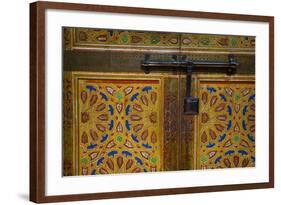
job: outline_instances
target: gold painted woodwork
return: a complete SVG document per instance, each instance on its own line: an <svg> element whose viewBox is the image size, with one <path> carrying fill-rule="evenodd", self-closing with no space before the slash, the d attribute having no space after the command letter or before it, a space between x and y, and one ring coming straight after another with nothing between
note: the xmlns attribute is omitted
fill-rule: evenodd
<svg viewBox="0 0 281 205"><path fill-rule="evenodd" d="M255 82L255 75L240 75L230 76L218 74L209 74L193 75L193 83L192 94L200 98L199 116L187 116L183 114L182 101L185 94L185 76L178 74L172 74L162 73L146 75L142 75L133 73L126 73L116 74L112 73L74 72L64 72L64 111L64 151L64 176L90 174L90 163L86 166L82 166L85 156L91 154L81 142L83 134L85 131L90 142L90 133L86 131L97 121L97 116L90 119L89 124L82 124L79 120L82 116L82 111L86 110L88 106L81 104L81 96L77 94L82 91L86 82L96 86L100 84L109 85L115 89L119 82L133 80L132 85L142 85L135 82L148 83L154 81L159 81L159 94L162 96L159 99L159 104L155 109L159 113L158 136L159 148L156 152L157 157L160 159L157 164L157 169L145 169L148 171L165 171L182 170L203 169L233 167L250 167L255 166L254 162L246 156L239 156L239 162L236 157L237 151L243 149L250 153L255 158L255 143L248 140L247 135L240 126L239 134L242 134L239 143L225 150L216 146L212 151L225 152L231 149L235 151L236 155L226 157L224 154L220 165L214 165L215 156L208 160L206 157L211 153L202 147L208 143L201 141L202 132L207 129L207 137L210 139L209 129L215 130L217 122L215 110L209 108L210 100L203 107L202 94L202 89L207 87L216 86L229 87L233 89L236 87L240 91L245 88L250 89L250 94L254 94ZM133 172L133 168L137 168L137 165L128 170L117 168L117 161L110 162L117 169L111 170L104 163L102 173L120 173ZM248 115L252 121L247 121L248 126L254 126L254 101L246 104L252 107ZM214 119L207 123L202 123L202 113L208 112L209 119ZM214 142L224 133L218 132L215 140L210 140L208 142ZM233 136L227 132L226 141L233 139L234 135ZM203 164L201 160L203 154L207 160ZM218 114L226 114L225 109ZM245 103L240 105L240 111ZM254 137L254 131L249 133ZM95 104L101 104L98 100ZM243 139L243 143L243 147L240 146ZM106 151L104 148L99 151ZM217 100L218 104L222 101ZM101 136L99 132L99 141ZM121 151L123 146L121 142ZM226 126L225 122L222 126ZM247 144L248 148L244 148ZM137 148L137 152L141 149Z"/></svg>
<svg viewBox="0 0 281 205"><path fill-rule="evenodd" d="M91 174L94 169L96 169L95 174L116 173L125 173L147 171L163 171L163 116L162 112L163 108L163 83L162 77L157 76L151 77L132 74L131 75L76 72L65 72L65 78L69 78L71 74L73 101L73 126L68 130L64 130L67 138L69 133L73 133L73 145L72 150L66 148L67 153L73 150L73 175L84 175ZM122 156L122 151L128 151L134 155L131 157L123 157L123 166L118 166L117 158ZM119 101L117 94L124 94L124 89L128 87L132 87L134 92L129 94ZM132 103L128 103L136 90L141 91L139 97ZM108 111L108 105L114 106L115 115L111 117ZM115 120L114 127L111 131L107 130L109 120ZM131 104L131 112L127 117L124 111L128 104ZM129 121L131 125L131 131L125 129L125 120ZM145 86L152 86L153 90L146 91L142 92L141 88ZM100 91L108 96L108 101L106 101L99 96ZM102 166L97 166L98 157L104 157ZM99 143L106 132L109 136L104 143ZM140 143L133 142L131 135L136 134ZM110 157L107 154L115 150L119 151L114 157ZM138 124L144 124L143 128L139 131L134 131ZM122 111L118 114L116 104L123 105ZM87 91L86 86L92 86L96 88L96 91ZM143 131L148 131L145 141L141 138ZM143 161L142 165L135 163L136 156ZM133 109L134 104L144 111L139 112ZM117 125L120 122L122 129L118 134ZM108 88L115 90L115 94L110 94L107 89ZM115 144L113 148L108 148L109 141ZM146 149L142 144L148 144L153 148ZM93 149L86 148L97 144L99 145ZM141 100L144 95L146 99L145 103ZM93 95L97 96L93 105ZM137 118L141 118L139 121L131 120ZM125 144L132 146L129 149ZM93 137L93 131L96 133ZM83 97L80 93L84 93ZM98 155L94 156L97 152Z"/></svg>
<svg viewBox="0 0 281 205"><path fill-rule="evenodd" d="M173 53L205 53L203 54L212 53L225 54L225 53L248 54L255 54L255 36L237 36L223 35L176 33L144 31L132 31L105 29L83 28L70 28L64 27L64 50L98 50L102 51L109 50L113 50L121 52L129 51L140 52L150 52Z"/></svg>
<svg viewBox="0 0 281 205"><path fill-rule="evenodd" d="M198 75L196 81L197 95L200 100L199 111L199 115L195 117L194 152L194 168L199 169L227 168L240 167L255 167L255 141L251 138L255 138L255 100L248 100L255 95L255 75L238 75L234 76L216 75ZM226 102L222 100L218 93L213 93L205 95L205 103L202 97L206 92L206 87L212 87L216 89L221 89L220 93L226 96ZM232 115L227 114L227 105L231 106ZM232 123L231 129L227 130L227 126L230 119ZM244 131L242 124L244 119L247 127ZM215 145L212 147L207 149L207 145ZM223 116L227 116L226 120L222 121ZM244 109L248 112L243 116ZM220 112L220 107L224 107ZM230 89L232 90L232 94L230 94ZM211 105L215 100L216 102L211 106ZM227 135L223 138L225 133Z"/></svg>

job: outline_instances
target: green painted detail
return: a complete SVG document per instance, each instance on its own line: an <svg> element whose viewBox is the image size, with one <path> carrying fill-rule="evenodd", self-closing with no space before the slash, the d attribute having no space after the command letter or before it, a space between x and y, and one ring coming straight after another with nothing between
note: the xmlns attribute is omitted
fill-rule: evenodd
<svg viewBox="0 0 281 205"><path fill-rule="evenodd" d="M208 157L204 155L201 155L200 158L200 160L202 163L206 163L208 161Z"/></svg>
<svg viewBox="0 0 281 205"><path fill-rule="evenodd" d="M150 161L155 164L157 161L157 157L153 156L155 157L151 157Z"/></svg>
<svg viewBox="0 0 281 205"><path fill-rule="evenodd" d="M239 93L235 93L234 97L236 101L239 101L240 99L241 98Z"/></svg>
<svg viewBox="0 0 281 205"><path fill-rule="evenodd" d="M236 135L235 136L234 134L233 139L235 142L239 142L240 140L240 136Z"/></svg>
<svg viewBox="0 0 281 205"><path fill-rule="evenodd" d="M128 35L123 35L122 38L121 38L124 43L128 43L129 37Z"/></svg>
<svg viewBox="0 0 281 205"><path fill-rule="evenodd" d="M237 39L235 38L231 38L231 40L230 41L232 46L236 46L237 44Z"/></svg>
<svg viewBox="0 0 281 205"><path fill-rule="evenodd" d="M115 95L119 102L120 101L121 101L124 96L123 95L121 92L117 92Z"/></svg>
<svg viewBox="0 0 281 205"><path fill-rule="evenodd" d="M88 164L89 162L88 158L87 157L83 157L81 160L81 163L84 164Z"/></svg>
<svg viewBox="0 0 281 205"><path fill-rule="evenodd" d="M201 39L200 42L201 44L205 45L205 46L210 44L210 40L207 38L203 38L205 39Z"/></svg>
<svg viewBox="0 0 281 205"><path fill-rule="evenodd" d="M122 142L123 138L122 136L117 136L116 139L118 142Z"/></svg>
<svg viewBox="0 0 281 205"><path fill-rule="evenodd" d="M160 36L151 36L151 43L154 44L158 44L159 43L161 39Z"/></svg>

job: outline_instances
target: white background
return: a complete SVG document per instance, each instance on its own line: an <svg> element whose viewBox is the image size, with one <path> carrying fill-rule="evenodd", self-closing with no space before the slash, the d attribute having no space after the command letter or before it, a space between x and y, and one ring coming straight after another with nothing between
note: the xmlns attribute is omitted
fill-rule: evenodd
<svg viewBox="0 0 281 205"><path fill-rule="evenodd" d="M1 135L0 154L1 158L0 185L0 204L29 204L28 199L28 190L29 160L28 156L29 146L29 103L28 99L29 93L29 75L28 71L29 55L29 18L28 1L22 0L1 2L0 16L1 14L0 51L1 76L0 85L1 97L0 106L0 120ZM93 203L98 204L149 204L153 203L170 204L240 204L269 203L270 199L273 203L280 200L281 187L279 175L280 169L280 156L281 149L277 146L280 142L279 135L281 130L276 126L276 157L276 188L272 189L213 193L195 194L172 196L104 200L100 201L61 203L59 204L89 204ZM165 2L163 0L133 1L112 0L88 1L72 1L77 2L131 6L153 7L158 8L178 9L208 11L257 14L258 15L275 15L276 36L280 36L281 16L278 9L278 1L268 0L267 1L261 0L250 1L240 0L231 1L227 0L214 0L207 2L200 0L176 0ZM276 69L280 67L280 59L276 58L275 65L276 91L280 84L277 79L281 72ZM280 108L276 107L276 125L280 120ZM281 103L280 94L276 92L276 105ZM276 46L276 56L280 56L280 46ZM275 45L281 45L280 40L276 38Z"/></svg>

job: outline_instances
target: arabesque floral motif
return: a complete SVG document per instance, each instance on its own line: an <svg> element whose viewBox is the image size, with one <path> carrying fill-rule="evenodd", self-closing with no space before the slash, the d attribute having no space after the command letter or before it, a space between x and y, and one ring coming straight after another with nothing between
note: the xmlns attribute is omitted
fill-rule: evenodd
<svg viewBox="0 0 281 205"><path fill-rule="evenodd" d="M159 80L123 80L111 79L104 80L94 79L82 80L78 81L78 94L78 117L80 126L78 131L79 137L79 175L119 173L146 172L157 171L161 171L161 134L162 130L161 115L160 109L161 105L160 93L161 85Z"/></svg>
<svg viewBox="0 0 281 205"><path fill-rule="evenodd" d="M255 166L255 83L232 82L222 83L218 82L204 82L199 85L200 108L200 112L198 120L199 127L198 134L197 168L201 169L212 168L250 167Z"/></svg>

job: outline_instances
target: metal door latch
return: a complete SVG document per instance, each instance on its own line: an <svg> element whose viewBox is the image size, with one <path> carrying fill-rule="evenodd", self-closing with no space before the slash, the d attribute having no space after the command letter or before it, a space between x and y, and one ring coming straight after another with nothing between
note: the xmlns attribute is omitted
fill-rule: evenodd
<svg viewBox="0 0 281 205"><path fill-rule="evenodd" d="M208 61L192 61L186 60L186 56L181 56L181 60L177 60L177 56L174 55L172 60L168 61L156 61L150 60L150 55L145 55L145 59L142 63L142 67L145 73L149 73L153 70L169 70L180 69L186 72L186 95L184 98L184 114L189 115L197 115L199 112L199 98L191 96L192 80L192 72L223 72L229 75L232 75L236 73L236 67L239 65L233 55L228 55L228 62Z"/></svg>
<svg viewBox="0 0 281 205"><path fill-rule="evenodd" d="M192 65L187 65L186 74L186 95L184 98L184 114L190 115L194 115L198 114L199 110L199 98L191 96L192 80Z"/></svg>

